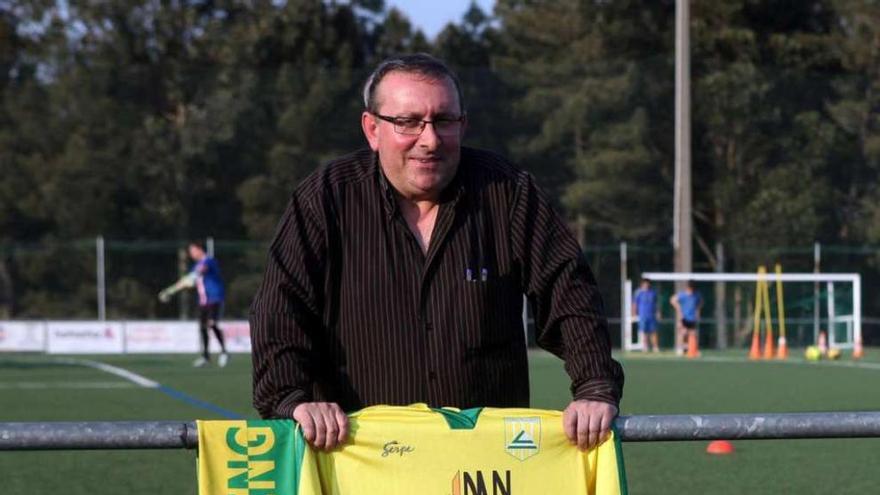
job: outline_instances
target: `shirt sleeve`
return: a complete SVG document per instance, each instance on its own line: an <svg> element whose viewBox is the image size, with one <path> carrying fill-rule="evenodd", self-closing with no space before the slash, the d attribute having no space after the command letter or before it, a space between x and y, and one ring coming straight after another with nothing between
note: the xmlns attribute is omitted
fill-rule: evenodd
<svg viewBox="0 0 880 495"><path fill-rule="evenodd" d="M250 319L253 371L253 403L263 418L292 418L294 408L300 403L311 401L319 335L323 328L322 319L324 276L326 261L326 228L315 208L294 194L283 215L269 250L264 278L251 308Z"/></svg>
<svg viewBox="0 0 880 495"><path fill-rule="evenodd" d="M601 296L596 282L573 235L536 185L531 174L522 173L518 179L511 210L511 230L514 259L519 263L524 287L534 311L538 345L564 360L566 370L572 381L571 389L574 399L596 400L618 405L622 394L624 379L622 367L611 356L610 338Z"/></svg>

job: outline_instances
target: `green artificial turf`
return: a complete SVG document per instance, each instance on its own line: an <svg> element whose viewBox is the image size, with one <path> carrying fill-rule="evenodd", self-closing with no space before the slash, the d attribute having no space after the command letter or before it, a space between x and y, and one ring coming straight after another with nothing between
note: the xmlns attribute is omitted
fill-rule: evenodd
<svg viewBox="0 0 880 495"><path fill-rule="evenodd" d="M875 349L864 362L868 369L850 367L851 361L809 363L796 357L784 362L753 362L745 359L744 352L704 353L704 359L690 360L664 355L659 356L634 354L617 356L626 371L626 384L621 409L623 415L657 414L769 413L880 410L880 363ZM719 456L705 453L707 442L624 443L624 450L630 494L684 494L875 493L880 485L880 439L835 439L831 440L768 440L734 441L734 454ZM534 354L532 358L532 394L534 407L563 408L566 402L566 377L558 360L545 354Z"/></svg>

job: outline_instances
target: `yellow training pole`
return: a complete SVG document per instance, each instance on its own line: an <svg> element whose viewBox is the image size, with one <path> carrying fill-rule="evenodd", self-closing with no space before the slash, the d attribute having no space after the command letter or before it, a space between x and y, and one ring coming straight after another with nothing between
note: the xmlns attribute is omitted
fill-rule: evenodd
<svg viewBox="0 0 880 495"><path fill-rule="evenodd" d="M775 266L776 278L777 306L779 322L779 331L777 355L775 356L779 359L786 359L788 356L788 352L786 339L785 322L784 304L783 289L781 277L782 271L781 266L778 262Z"/></svg>

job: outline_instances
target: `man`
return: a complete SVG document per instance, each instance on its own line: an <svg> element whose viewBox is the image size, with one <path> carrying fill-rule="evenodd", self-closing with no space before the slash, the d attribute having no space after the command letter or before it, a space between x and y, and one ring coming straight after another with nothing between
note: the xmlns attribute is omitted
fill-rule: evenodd
<svg viewBox="0 0 880 495"><path fill-rule="evenodd" d="M674 308L676 312L677 329L676 334L676 353L680 355L684 353L684 343L692 337L696 339L699 320L703 303L701 295L694 290L694 281L688 281L684 290L681 291L671 297L670 303Z"/></svg>
<svg viewBox="0 0 880 495"><path fill-rule="evenodd" d="M523 292L534 305L538 344L564 359L574 397L563 416L566 435L583 449L595 446L607 436L622 392L623 371L610 355L610 340L598 289L576 241L529 175L515 169L499 155L460 146L467 122L458 79L441 61L420 53L382 62L365 83L361 125L370 148L337 159L305 179L295 190L269 250L267 271L251 310L255 406L263 417L291 417L301 424L305 438L316 447L330 449L346 439L348 424L345 412L376 404L403 405L422 401L434 407L527 407L529 403L527 352L521 320Z"/></svg>
<svg viewBox="0 0 880 495"><path fill-rule="evenodd" d="M191 271L196 277L196 287L199 299L199 324L202 349L202 355L194 362L194 366L200 367L210 363L208 328L212 331L221 348L221 352L218 358L219 367L225 367L229 359L226 350L223 334L218 325L225 297L225 288L216 259L206 253L204 246L199 242L191 242L188 247L189 254L195 263Z"/></svg>
<svg viewBox="0 0 880 495"><path fill-rule="evenodd" d="M638 330L640 334L640 340L646 344L645 351L659 352L659 348L657 327L657 323L660 318L659 306L657 304L657 293L651 286L651 281L642 277L639 289L634 292L632 313L634 317L638 317Z"/></svg>
<svg viewBox="0 0 880 495"><path fill-rule="evenodd" d="M188 253L194 264L190 271L176 282L159 293L159 299L163 302L168 302L173 294L181 290L195 287L198 293L199 321L199 326L201 341L201 355L193 362L193 366L200 367L207 365L210 361L208 329L212 331L221 348L221 353L218 358L218 365L223 368L228 362L228 356L222 331L218 325L222 312L222 308L225 297L225 288L216 259L208 255L203 245L199 242L193 241L188 244Z"/></svg>

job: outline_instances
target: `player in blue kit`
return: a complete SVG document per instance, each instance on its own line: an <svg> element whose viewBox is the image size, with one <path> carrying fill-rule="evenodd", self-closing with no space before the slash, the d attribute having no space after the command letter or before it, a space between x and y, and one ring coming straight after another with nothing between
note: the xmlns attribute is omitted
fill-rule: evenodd
<svg viewBox="0 0 880 495"><path fill-rule="evenodd" d="M658 321L660 318L660 313L657 301L658 297L656 291L652 288L649 280L643 278L640 283L640 287L635 292L633 298L633 316L638 317L638 330L640 334L640 340L645 343L645 351L659 352L658 325Z"/></svg>
<svg viewBox="0 0 880 495"><path fill-rule="evenodd" d="M199 317L199 327L202 347L200 356L194 361L193 366L200 367L207 365L210 361L208 329L211 330L221 347L221 353L218 358L218 365L223 368L228 362L228 356L222 331L218 325L220 319L225 298L225 289L217 260L207 254L203 245L199 242L193 241L188 244L188 253L194 264L191 270L174 284L159 293L159 300L166 303L174 293L184 289L195 287L198 295Z"/></svg>
<svg viewBox="0 0 880 495"><path fill-rule="evenodd" d="M194 362L194 366L205 366L210 360L208 341L208 328L212 331L221 346L221 353L218 359L218 365L222 367L226 365L228 361L224 338L221 330L218 325L225 297L225 290L217 260L207 254L200 242L191 242L188 247L189 255L195 262L191 272L196 275L196 287L199 299L199 312L200 332L202 347L202 355Z"/></svg>
<svg viewBox="0 0 880 495"><path fill-rule="evenodd" d="M676 354L684 354L684 344L686 337L696 336L703 301L701 295L695 291L693 281L688 281L684 290L677 293L670 300L671 305L675 308L677 316L677 330L676 334L677 338Z"/></svg>

